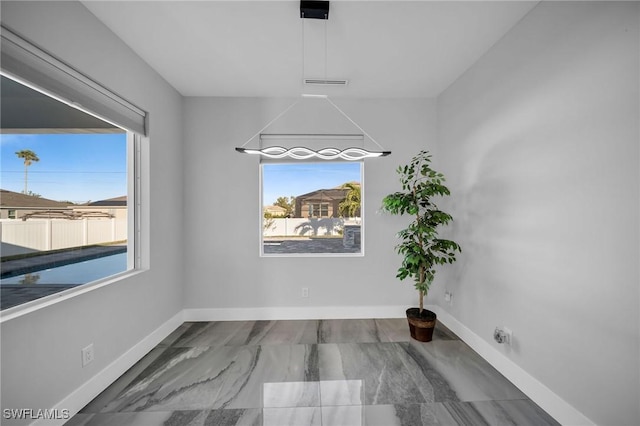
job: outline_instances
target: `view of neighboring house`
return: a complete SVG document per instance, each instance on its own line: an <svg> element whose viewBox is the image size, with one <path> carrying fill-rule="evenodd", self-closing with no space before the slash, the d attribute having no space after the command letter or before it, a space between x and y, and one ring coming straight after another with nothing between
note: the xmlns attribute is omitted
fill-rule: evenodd
<svg viewBox="0 0 640 426"><path fill-rule="evenodd" d="M264 206L263 209L263 213L264 215L268 214L272 217L286 217L287 215L287 210L280 206L272 205L270 206Z"/></svg>
<svg viewBox="0 0 640 426"><path fill-rule="evenodd" d="M0 188L0 219L19 219L28 214L51 211L70 211L70 203L61 202L39 197L24 194L6 190Z"/></svg>
<svg viewBox="0 0 640 426"><path fill-rule="evenodd" d="M74 212L84 213L89 212L93 213L96 212L107 214L116 219L126 219L127 215L127 195L93 202L81 205L75 205L71 206Z"/></svg>
<svg viewBox="0 0 640 426"><path fill-rule="evenodd" d="M113 217L117 219L126 219L127 215L127 197L123 196L102 200L81 205L75 205L70 203L51 200L41 197L33 196L2 189L0 189L0 219L22 219L40 213L38 217L63 218L92 217L92 218L109 217Z"/></svg>
<svg viewBox="0 0 640 426"><path fill-rule="evenodd" d="M55 201L39 197L30 196L2 189L0 233L2 242L1 252L3 256L9 256L40 251L44 252L54 250L98 244L110 243L127 240L127 205L126 196L79 205Z"/></svg>
<svg viewBox="0 0 640 426"><path fill-rule="evenodd" d="M340 203L344 201L350 189L341 187L329 189L321 189L297 196L295 200L294 218L335 218L340 217L339 208ZM361 211L357 210L355 216L359 216Z"/></svg>

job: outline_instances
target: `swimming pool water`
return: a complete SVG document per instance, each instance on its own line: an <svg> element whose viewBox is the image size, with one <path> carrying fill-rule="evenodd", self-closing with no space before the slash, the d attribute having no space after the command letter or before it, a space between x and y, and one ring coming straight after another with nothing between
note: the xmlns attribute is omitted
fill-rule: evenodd
<svg viewBox="0 0 640 426"><path fill-rule="evenodd" d="M127 268L127 252L84 261L67 265L33 272L13 277L5 278L0 280L0 285L36 285L40 284L53 285L78 285L87 283L125 271Z"/></svg>

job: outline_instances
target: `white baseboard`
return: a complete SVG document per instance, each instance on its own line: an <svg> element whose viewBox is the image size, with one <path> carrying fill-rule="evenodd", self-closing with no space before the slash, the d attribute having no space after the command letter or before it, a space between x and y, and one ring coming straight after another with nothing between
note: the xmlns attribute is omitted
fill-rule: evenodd
<svg viewBox="0 0 640 426"><path fill-rule="evenodd" d="M242 308L196 309L184 309L184 321L221 321L244 320L296 320L319 319L357 319L380 318L404 318L406 306L322 306L318 307L266 307Z"/></svg>
<svg viewBox="0 0 640 426"><path fill-rule="evenodd" d="M562 425L583 426L595 426L595 423L585 416L499 351L494 348L491 344L476 334L444 310L437 306L429 306L428 308L436 313L440 321L476 352L524 393L528 397L537 404Z"/></svg>
<svg viewBox="0 0 640 426"><path fill-rule="evenodd" d="M76 414L117 379L184 322L183 315L184 311L181 311L159 327L114 361L53 407L53 411L61 412L64 410L68 410L71 417ZM44 425L50 426L63 424L68 420L49 420L39 419L32 423L33 426Z"/></svg>

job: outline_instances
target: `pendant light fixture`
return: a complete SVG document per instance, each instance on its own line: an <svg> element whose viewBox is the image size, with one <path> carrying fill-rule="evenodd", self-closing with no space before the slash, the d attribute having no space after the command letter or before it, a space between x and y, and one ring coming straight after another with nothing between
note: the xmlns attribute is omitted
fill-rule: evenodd
<svg viewBox="0 0 640 426"><path fill-rule="evenodd" d="M323 160L334 160L338 159L352 161L387 156L392 153L383 149L381 145L332 101L327 95L317 94L303 94L300 98L296 100L277 116L251 137L242 146L234 148L237 152L256 155L272 159L280 159L287 158L295 160L307 160L315 158ZM262 133L270 126L281 118L302 101L309 98L324 99L335 110L359 130L361 134L272 134ZM303 20L302 25L302 76L304 85L343 86L347 85L348 80L332 79L327 79L326 73L327 65L327 34L325 21L325 39L324 78L305 78L304 33L304 19L322 19L328 22L329 10L329 1L308 1L302 0L300 4L300 16ZM271 140L290 140L294 141L309 140L328 140L343 141L360 140L364 146L365 136L381 150L377 151L371 151L361 147L351 147L344 149L340 149L333 147L327 147L315 150L304 146L295 146L291 148L274 145L263 147L263 142ZM246 146L258 136L260 140L260 148L246 148Z"/></svg>

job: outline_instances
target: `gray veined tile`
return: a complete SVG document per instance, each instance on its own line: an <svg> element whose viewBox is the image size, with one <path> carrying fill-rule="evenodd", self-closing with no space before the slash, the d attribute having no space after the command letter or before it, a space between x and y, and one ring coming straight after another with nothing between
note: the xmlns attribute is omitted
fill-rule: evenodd
<svg viewBox="0 0 640 426"><path fill-rule="evenodd" d="M229 345L257 345L269 332L272 328L276 325L277 321L269 321L263 320L261 321L245 321L235 334L224 344Z"/></svg>
<svg viewBox="0 0 640 426"><path fill-rule="evenodd" d="M186 332L191 328L194 323L188 322L183 323L158 344L159 347L171 346L174 343Z"/></svg>
<svg viewBox="0 0 640 426"><path fill-rule="evenodd" d="M364 407L365 426L404 426L437 425L444 424L448 426L455 426L455 423L447 424L438 422L436 415L436 404L412 404L408 405L373 405Z"/></svg>
<svg viewBox="0 0 640 426"><path fill-rule="evenodd" d="M250 321L186 323L179 327L67 423L72 426L184 425L188 426L283 425L385 425L465 425L558 425L555 421L446 328L437 323L433 342L421 343L410 339L405 318L373 320L270 321Z"/></svg>
<svg viewBox="0 0 640 426"><path fill-rule="evenodd" d="M385 334L386 341L395 342L405 342L410 340L411 338L408 325L406 318L390 318L386 319L375 319L376 324L381 333Z"/></svg>
<svg viewBox="0 0 640 426"><path fill-rule="evenodd" d="M365 404L364 391L364 382L361 380L324 380L319 382L320 390L321 406L361 406Z"/></svg>
<svg viewBox="0 0 640 426"><path fill-rule="evenodd" d="M266 345L264 346L244 346L234 361L233 366L226 372L222 387L213 408L255 408L262 407L264 391L263 384L278 382L308 382L317 381L318 377L317 354L317 345Z"/></svg>
<svg viewBox="0 0 640 426"><path fill-rule="evenodd" d="M559 424L542 410L529 400L515 400L511 401L450 402L426 404L398 405L377 405L364 407L366 426L373 426L495 426L555 426Z"/></svg>
<svg viewBox="0 0 640 426"><path fill-rule="evenodd" d="M86 413L80 412L74 416L67 422L64 424L67 426L84 426L89 425L90 420L94 418L96 414L92 413Z"/></svg>
<svg viewBox="0 0 640 426"><path fill-rule="evenodd" d="M249 321L245 323L241 331L226 343L228 345L273 345L282 344L286 345L297 344L313 344L317 343L318 328L318 321L314 320L291 320L289 321Z"/></svg>
<svg viewBox="0 0 640 426"><path fill-rule="evenodd" d="M364 384L364 399L366 404L407 404L424 403L425 399L422 392L418 387L402 359L407 356L405 351L399 343L354 343L350 344L330 344L318 345L320 380L361 380Z"/></svg>
<svg viewBox="0 0 640 426"><path fill-rule="evenodd" d="M384 342L389 341L385 334L379 330L376 321L372 319L333 319L331 320L320 320L318 330L318 343L351 343Z"/></svg>
<svg viewBox="0 0 640 426"><path fill-rule="evenodd" d="M234 364L235 360L242 349L231 347L211 348L205 347L183 348L173 348L169 347L157 358L101 411L162 411L185 410L200 410L212 408L219 392L224 383L225 375Z"/></svg>
<svg viewBox="0 0 640 426"><path fill-rule="evenodd" d="M413 341L408 343L407 351L435 390L434 397L434 402L453 401L471 401L494 400L526 399L523 393L463 342L452 340L450 341L435 341L428 343L422 343Z"/></svg>
<svg viewBox="0 0 640 426"><path fill-rule="evenodd" d="M314 344L318 343L318 334L319 320L299 320L295 321L291 321L277 321L275 325L270 331L270 333L259 343L263 345L268 344Z"/></svg>
<svg viewBox="0 0 640 426"><path fill-rule="evenodd" d="M322 426L364 426L364 406L321 406L322 420Z"/></svg>
<svg viewBox="0 0 640 426"><path fill-rule="evenodd" d="M66 425L69 426L138 426L142 425L147 426L204 426L208 411L175 411L173 412L138 412L116 413L81 414L73 417Z"/></svg>
<svg viewBox="0 0 640 426"><path fill-rule="evenodd" d="M267 408L263 409L263 426L277 426L292 425L299 426L323 426L321 407L297 407L295 408Z"/></svg>
<svg viewBox="0 0 640 426"><path fill-rule="evenodd" d="M166 412L161 411L149 412L102 413L95 414L78 414L65 424L69 426L262 426L262 409L231 409L229 410L180 411Z"/></svg>
<svg viewBox="0 0 640 426"><path fill-rule="evenodd" d="M185 323L167 338L164 342L174 347L218 347L226 345L227 343L237 337L238 334L243 335L244 331L247 327L247 322L241 321L229 321L219 322L193 322Z"/></svg>
<svg viewBox="0 0 640 426"><path fill-rule="evenodd" d="M207 413L206 411L184 411L173 411L169 417L163 422L163 426L200 426L205 424ZM153 414L151 413L139 413L142 414ZM143 422L139 422L138 424L143 424Z"/></svg>
<svg viewBox="0 0 640 426"><path fill-rule="evenodd" d="M263 426L262 409L221 409L219 410L211 410L204 423L204 426Z"/></svg>
<svg viewBox="0 0 640 426"><path fill-rule="evenodd" d="M499 426L487 422L486 420L478 410L474 404L467 402L445 402L443 403L437 403L433 405L436 417L436 424L440 425L477 426Z"/></svg>
<svg viewBox="0 0 640 426"><path fill-rule="evenodd" d="M460 340L458 336L437 320L433 336L433 340L437 341L438 340Z"/></svg>
<svg viewBox="0 0 640 426"><path fill-rule="evenodd" d="M282 344L310 344L317 343L317 333L318 321L312 320L302 321L237 321L215 322L196 322L186 323L163 341L162 345L170 345L174 347L195 347L204 346L211 347L228 346Z"/></svg>
<svg viewBox="0 0 640 426"><path fill-rule="evenodd" d="M440 425L481 426L549 426L558 424L545 413L536 412L537 407L531 401L519 400L509 401L449 402L432 404L436 419L434 424Z"/></svg>
<svg viewBox="0 0 640 426"><path fill-rule="evenodd" d="M276 383L263 383L263 407L267 408L282 407L315 407L320 406L320 386L319 382L280 382Z"/></svg>
<svg viewBox="0 0 640 426"><path fill-rule="evenodd" d="M152 350L133 366L128 370L98 396L88 404L80 411L83 413L94 413L102 411L105 407L135 380L144 372L154 362L168 349L165 347L157 347Z"/></svg>
<svg viewBox="0 0 640 426"><path fill-rule="evenodd" d="M483 401L471 403L489 425L503 426L510 425L552 426L556 426L560 424L531 400L524 400L494 401Z"/></svg>
<svg viewBox="0 0 640 426"><path fill-rule="evenodd" d="M426 402L449 401L458 401L459 399L455 390L446 379L423 355L418 349L420 344L416 342L407 342L401 344L406 354L401 358L417 385L424 397ZM426 344L429 345L433 344L433 342Z"/></svg>

